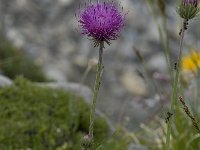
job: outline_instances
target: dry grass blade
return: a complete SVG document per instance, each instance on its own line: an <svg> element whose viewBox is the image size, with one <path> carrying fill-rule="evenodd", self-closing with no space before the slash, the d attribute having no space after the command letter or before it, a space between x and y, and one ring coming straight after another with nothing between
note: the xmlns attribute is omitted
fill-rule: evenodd
<svg viewBox="0 0 200 150"><path fill-rule="evenodd" d="M191 120L193 125L199 134L200 134L200 129L198 125L197 121L190 111L183 98L183 97L180 96L179 99L182 105L183 105L183 109L184 111Z"/></svg>

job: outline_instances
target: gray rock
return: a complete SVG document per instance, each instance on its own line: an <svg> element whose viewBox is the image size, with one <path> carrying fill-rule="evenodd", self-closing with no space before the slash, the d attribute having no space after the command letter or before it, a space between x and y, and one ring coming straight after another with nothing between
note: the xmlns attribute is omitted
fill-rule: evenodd
<svg viewBox="0 0 200 150"><path fill-rule="evenodd" d="M148 149L144 147L139 145L131 144L128 149L129 150L148 150Z"/></svg>
<svg viewBox="0 0 200 150"><path fill-rule="evenodd" d="M68 77L74 75L74 72L73 72L71 63L67 60L63 59L59 59L59 57L56 61L55 59L52 65L47 64L51 62L51 63L53 62L49 60L45 62L44 66L44 70L46 75L49 79L52 79L58 82L66 82L68 79Z"/></svg>
<svg viewBox="0 0 200 150"><path fill-rule="evenodd" d="M59 82L63 82L64 81L65 82L66 81L66 77L64 75L61 71L62 70L60 70L56 68L45 68L45 73L48 79L49 77L50 80L54 80Z"/></svg>
<svg viewBox="0 0 200 150"><path fill-rule="evenodd" d="M56 0L61 4L59 5L66 6L67 6L71 4L72 2L72 0Z"/></svg>
<svg viewBox="0 0 200 150"><path fill-rule="evenodd" d="M149 68L153 71L161 72L162 73L166 73L167 69L167 65L165 59L165 57L163 53L159 53L154 55L149 59L148 63L147 61L148 68Z"/></svg>
<svg viewBox="0 0 200 150"><path fill-rule="evenodd" d="M146 96L148 92L147 87L145 82L140 76L136 74L136 72L131 71L127 71L126 73L122 75L121 80L121 82L125 89L131 93L131 94L136 95L142 96Z"/></svg>
<svg viewBox="0 0 200 150"><path fill-rule="evenodd" d="M86 101L86 102L90 103L92 98L92 93L91 89L86 86L76 83L62 82L55 82L50 83L38 83L38 85L42 86L46 86L51 88L62 89L68 91L73 92L78 95L83 97Z"/></svg>
<svg viewBox="0 0 200 150"><path fill-rule="evenodd" d="M12 84L12 80L5 76L1 75L0 76L0 87L3 87L8 86Z"/></svg>

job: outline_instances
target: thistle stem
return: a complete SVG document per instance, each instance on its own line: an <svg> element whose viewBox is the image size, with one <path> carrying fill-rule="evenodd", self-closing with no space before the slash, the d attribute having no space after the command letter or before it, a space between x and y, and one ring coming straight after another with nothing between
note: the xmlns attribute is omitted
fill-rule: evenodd
<svg viewBox="0 0 200 150"><path fill-rule="evenodd" d="M96 107L97 98L101 82L101 79L103 71L103 52L104 44L102 40L99 45L99 56L97 69L95 83L93 91L93 97L91 109L90 116L89 134L92 138L93 136L94 120L94 118Z"/></svg>
<svg viewBox="0 0 200 150"><path fill-rule="evenodd" d="M170 113L174 112L176 108L177 100L178 87L180 75L179 76L180 72L181 62L182 57L183 41L184 37L184 33L186 29L185 26L187 22L187 20L184 20L182 26L180 34L180 46L178 59L176 71L175 78L173 82L173 89L171 97L170 109ZM167 133L166 142L166 146L165 150L169 150L170 139L171 129L172 120L170 119L167 125Z"/></svg>

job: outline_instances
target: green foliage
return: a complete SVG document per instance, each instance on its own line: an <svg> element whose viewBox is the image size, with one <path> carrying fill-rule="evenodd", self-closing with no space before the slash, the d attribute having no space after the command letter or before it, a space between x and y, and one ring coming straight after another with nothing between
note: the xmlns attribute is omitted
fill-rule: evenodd
<svg viewBox="0 0 200 150"><path fill-rule="evenodd" d="M190 119L182 109L182 106L181 105L177 111L177 114L174 123L174 127L172 132L172 136L173 138L171 144L171 145L174 149L191 150L195 150L200 149L200 133L197 132L194 127ZM200 117L200 116L196 116L196 117Z"/></svg>
<svg viewBox="0 0 200 150"><path fill-rule="evenodd" d="M200 135L195 129L191 121L182 109L180 105L178 109L177 107L176 116L174 120L173 117L169 118L172 119L172 127L170 144L170 148L173 150L195 150L200 149ZM139 138L141 144L145 145L150 150L163 150L165 149L165 145L166 139L165 140L166 134L166 127L167 125L165 121L159 118L155 120L150 124L148 126L142 125L142 129L138 134L138 140ZM200 117L200 116L196 116L196 117Z"/></svg>
<svg viewBox="0 0 200 150"><path fill-rule="evenodd" d="M17 78L12 86L7 87L0 89L0 150L15 150L31 148L35 150L80 150L80 140L88 131L89 113L90 111L88 105L80 98L78 98L65 91L52 89L43 87L39 87L28 81L22 78ZM106 121L103 119L98 117L95 121L95 128L94 132L95 138L98 142L101 139L107 138L109 130ZM69 109L69 103L72 102L74 109ZM111 148L110 150L115 150Z"/></svg>
<svg viewBox="0 0 200 150"><path fill-rule="evenodd" d="M107 139L107 141L102 145L103 146L99 148L102 148L97 150L102 150L100 149L105 150L125 150L127 149L129 144L132 142L132 138L126 134L125 134L126 132L121 129L117 129L113 135L112 138Z"/></svg>
<svg viewBox="0 0 200 150"><path fill-rule="evenodd" d="M3 74L13 79L14 78L18 75L22 75L27 78L33 81L44 81L46 80L41 68L33 62L33 61L23 54L21 50L17 50L13 47L11 43L1 36L0 37L0 69Z"/></svg>

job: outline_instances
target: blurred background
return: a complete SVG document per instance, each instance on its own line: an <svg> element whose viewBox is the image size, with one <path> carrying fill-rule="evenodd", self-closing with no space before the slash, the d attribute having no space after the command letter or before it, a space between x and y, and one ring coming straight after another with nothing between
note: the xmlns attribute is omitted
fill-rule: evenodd
<svg viewBox="0 0 200 150"><path fill-rule="evenodd" d="M1 44L0 55L1 60L0 73L5 76L14 79L17 74L21 74L30 79L37 82L51 81L80 83L92 89L95 78L95 73L94 69L88 69L88 61L93 61L97 58L98 50L87 37L80 35L80 31L75 14L80 6L85 2L76 0L0 0L0 34ZM158 25L162 25L162 17L156 0L151 1L154 5L150 7L147 1L143 0L118 0L123 8L124 12L128 12L126 19L126 24L119 38L112 42L110 46L106 45L104 53L104 65L105 67L97 106L99 111L103 113L113 126L117 124L121 124L128 129L134 130L138 129L141 123L146 123L158 114L162 117L163 107L169 103L169 96L170 88L169 77L162 44L158 29ZM166 24L168 32L172 68L176 60L179 42L180 19L176 12L176 4L180 1L170 0L166 0L165 3L166 18L167 16ZM185 54L191 48L199 48L199 18L189 24L190 27L186 35L184 48ZM145 65L141 63L134 51L139 51L143 57ZM16 55L23 55L23 60L15 60ZM163 87L156 89L152 81L153 77L156 81L157 86ZM165 91L164 94L159 94L160 90ZM25 67L30 63L32 67ZM152 14L152 7L154 12Z"/></svg>

